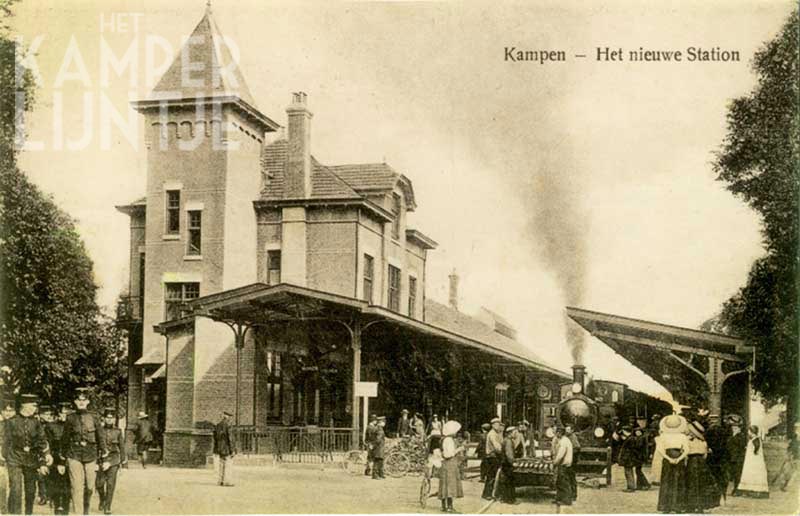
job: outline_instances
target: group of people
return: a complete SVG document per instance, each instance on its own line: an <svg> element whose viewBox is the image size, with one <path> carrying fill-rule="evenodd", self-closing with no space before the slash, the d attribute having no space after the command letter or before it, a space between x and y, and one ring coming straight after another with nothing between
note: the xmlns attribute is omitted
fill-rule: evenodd
<svg viewBox="0 0 800 516"><path fill-rule="evenodd" d="M655 440L655 448L652 468L660 485L658 503L658 510L665 513L686 512L700 513L720 505L720 500L727 496L729 485L733 483L732 496L769 497L766 463L758 427L752 425L744 432L742 419L738 416L732 416L725 422L713 414L708 421L708 429L698 420L689 421L681 415L670 415L660 420L659 433Z"/></svg>
<svg viewBox="0 0 800 516"><path fill-rule="evenodd" d="M99 511L110 515L119 468L126 467L127 459L124 433L116 426L116 413L114 409L104 409L102 418L88 410L89 402L88 388L77 388L73 403L62 403L57 411L53 406L39 405L38 396L31 394L21 394L17 400L5 399L2 406L2 421L0 425L3 465L0 470L0 510L5 513L20 514L32 514L37 488L40 496L41 505L51 504L54 514L89 513L92 495L96 489L99 496ZM147 439L141 430L136 434ZM145 422L139 428L149 428Z"/></svg>

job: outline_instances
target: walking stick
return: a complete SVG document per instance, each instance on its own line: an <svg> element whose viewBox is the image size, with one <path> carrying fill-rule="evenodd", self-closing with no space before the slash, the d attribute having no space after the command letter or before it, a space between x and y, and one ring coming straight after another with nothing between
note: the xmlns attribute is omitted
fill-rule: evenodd
<svg viewBox="0 0 800 516"><path fill-rule="evenodd" d="M500 475L502 470L498 469L495 476L492 493L492 500L488 501L477 513L482 515L484 513L495 503L496 499L499 481Z"/></svg>

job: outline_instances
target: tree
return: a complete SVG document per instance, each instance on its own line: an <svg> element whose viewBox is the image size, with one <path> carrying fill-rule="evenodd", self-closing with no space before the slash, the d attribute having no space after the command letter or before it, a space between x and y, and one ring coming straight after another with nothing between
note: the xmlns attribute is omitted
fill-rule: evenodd
<svg viewBox="0 0 800 516"><path fill-rule="evenodd" d="M23 390L36 392L55 401L69 398L74 387L80 384L96 385L100 391L114 392L119 381L118 368L110 368L109 363L116 363L121 348L118 344L119 335L110 320L103 318L95 299L96 292L91 261L70 217L58 208L50 197L43 194L17 167L16 131L21 115L32 107L33 83L30 73L18 66L15 43L8 37L6 28L12 1L0 0L0 155L0 365L0 378L8 391L13 392Z"/></svg>
<svg viewBox="0 0 800 516"><path fill-rule="evenodd" d="M744 338L747 343L756 347L757 357L752 386L770 402L787 401L787 431L792 432L797 413L798 395L798 259L798 198L800 191L800 123L798 119L798 14L794 11L775 39L765 44L754 57L753 67L758 77L758 84L750 94L733 101L727 114L728 132L715 163L717 178L727 184L727 189L744 200L761 215L763 244L767 254L753 264L746 285L724 304L718 323L719 328Z"/></svg>

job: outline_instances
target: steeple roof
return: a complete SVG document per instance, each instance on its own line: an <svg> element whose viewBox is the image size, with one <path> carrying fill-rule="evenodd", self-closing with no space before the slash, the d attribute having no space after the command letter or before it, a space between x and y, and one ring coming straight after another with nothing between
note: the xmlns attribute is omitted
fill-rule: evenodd
<svg viewBox="0 0 800 516"><path fill-rule="evenodd" d="M174 98L198 98L233 95L238 97L255 109L256 105L237 63L233 58L225 38L220 32L209 7L205 14L186 41L170 66L152 91L151 98L155 99Z"/></svg>
<svg viewBox="0 0 800 516"><path fill-rule="evenodd" d="M158 108L165 103L169 105L184 105L199 102L218 102L233 104L251 118L259 122L266 131L273 131L281 126L259 111L227 42L217 26L209 6L200 21L175 57L172 63L156 85L147 99L133 102L133 106L140 111Z"/></svg>

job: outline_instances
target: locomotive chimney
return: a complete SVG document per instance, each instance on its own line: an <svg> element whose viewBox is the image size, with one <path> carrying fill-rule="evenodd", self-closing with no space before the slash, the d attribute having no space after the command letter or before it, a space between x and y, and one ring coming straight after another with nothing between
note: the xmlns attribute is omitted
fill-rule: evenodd
<svg viewBox="0 0 800 516"><path fill-rule="evenodd" d="M585 388L584 380L585 372L585 366L576 364L572 366L573 372L573 380L574 384L578 384L580 387L580 393L585 394L584 390Z"/></svg>

